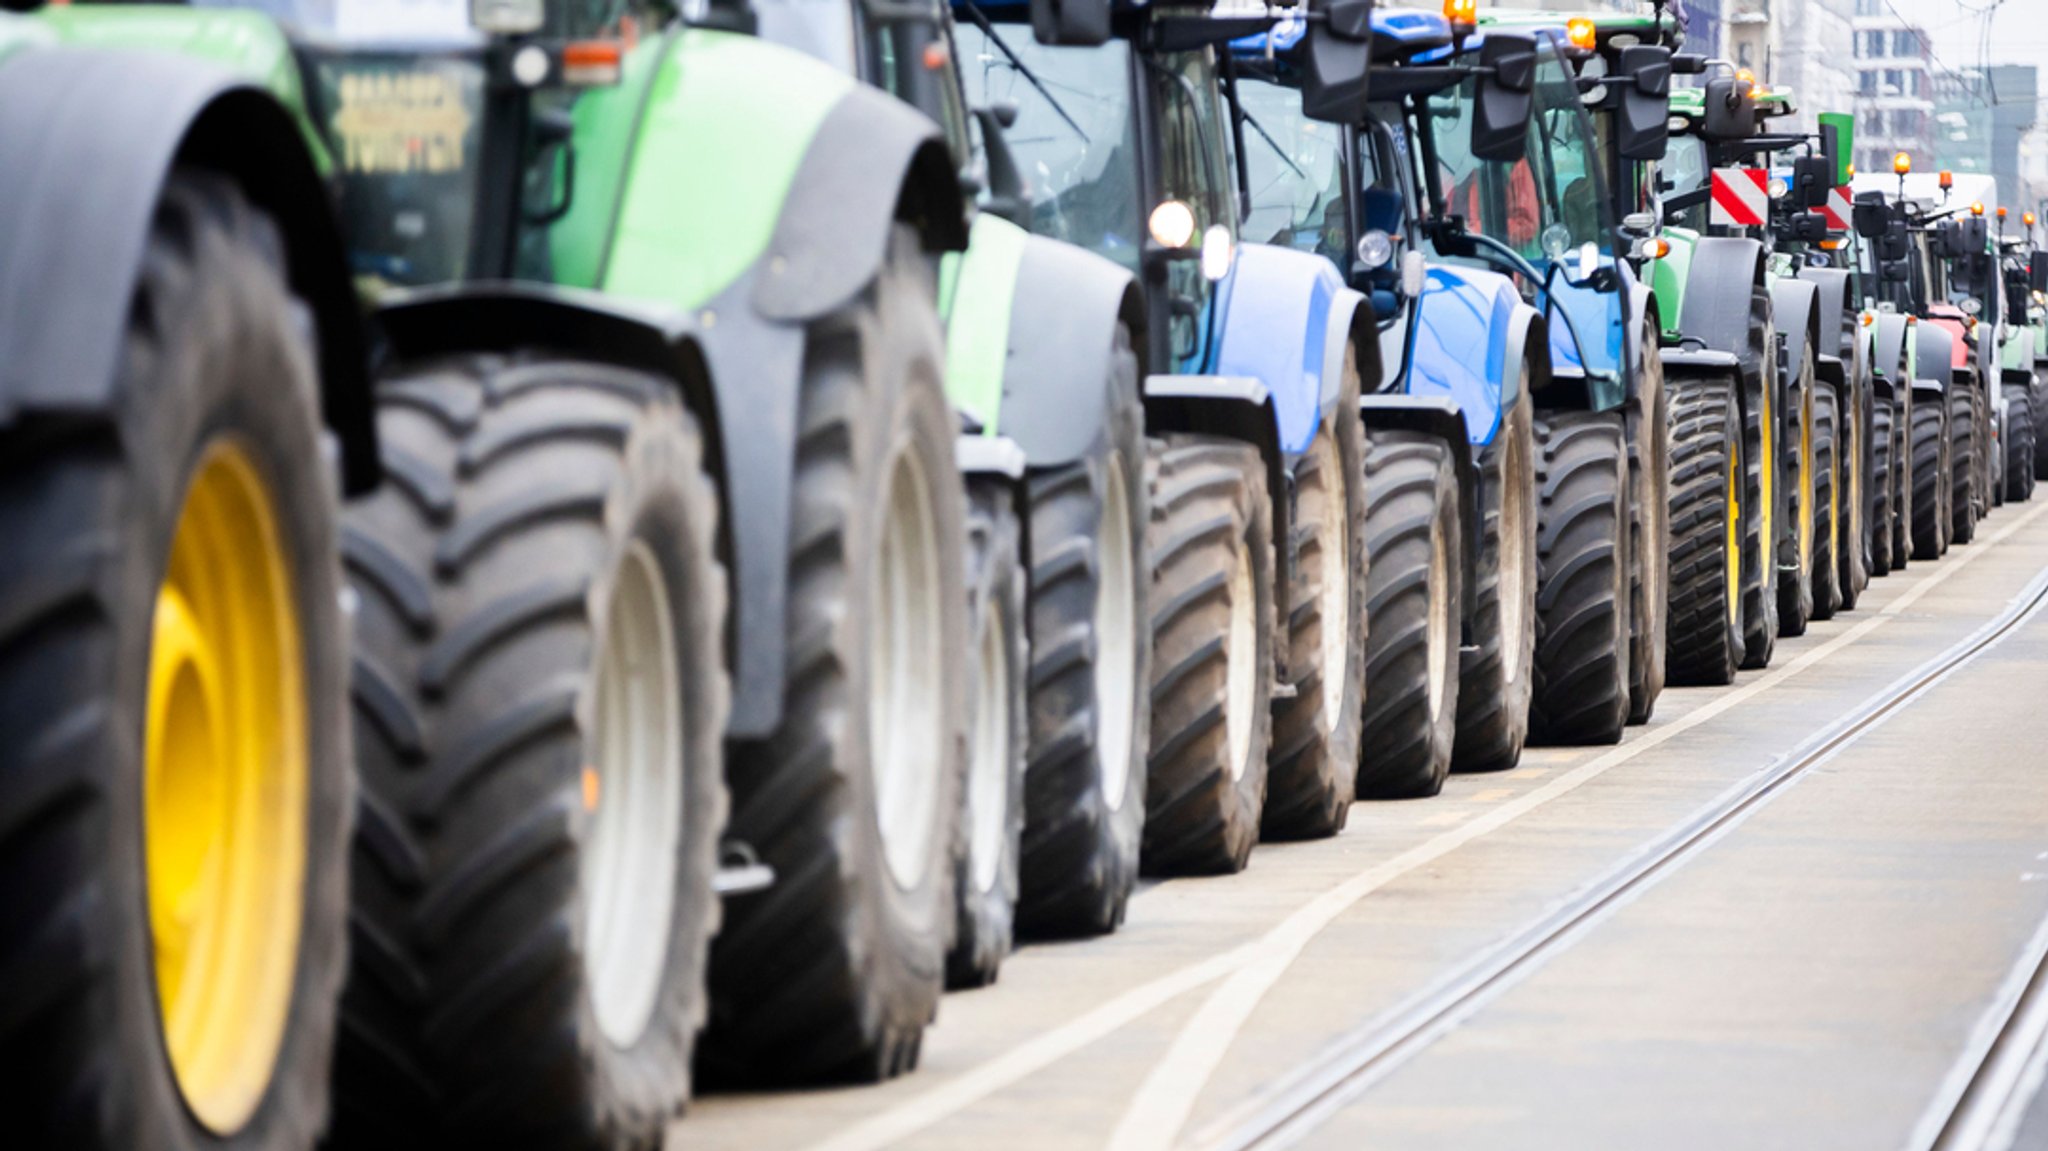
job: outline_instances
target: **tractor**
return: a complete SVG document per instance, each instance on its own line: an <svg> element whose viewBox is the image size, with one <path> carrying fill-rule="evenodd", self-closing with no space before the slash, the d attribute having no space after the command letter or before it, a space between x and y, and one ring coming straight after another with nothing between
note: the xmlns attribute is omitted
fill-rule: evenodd
<svg viewBox="0 0 2048 1151"><path fill-rule="evenodd" d="M1017 201L1005 171L1028 187L1028 207L1019 214L1034 235L1070 242L1114 263L1136 283L1140 307L1127 324L1143 374L1143 409L1151 479L1149 756L1135 783L1144 801L1101 815L1057 746L1034 752L1026 790L1020 923L1042 932L1098 932L1116 926L1137 869L1153 874L1229 872L1244 867L1257 838L1332 835L1343 826L1355 789L1367 657L1364 433L1357 398L1379 382L1378 332L1363 298L1320 256L1241 240L1245 145L1230 57L1216 48L1274 19L1262 11L1233 17L1189 7L1064 4L1053 9L956 3L958 53L968 104L1006 122L1000 163L991 155L989 187L998 200ZM1364 3L1331 6L1316 37L1338 64L1318 83L1358 85L1366 73Z"/></svg>

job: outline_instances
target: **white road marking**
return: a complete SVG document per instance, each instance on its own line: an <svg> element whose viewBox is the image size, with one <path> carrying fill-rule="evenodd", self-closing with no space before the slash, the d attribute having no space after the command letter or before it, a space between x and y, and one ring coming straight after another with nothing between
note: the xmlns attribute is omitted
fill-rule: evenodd
<svg viewBox="0 0 2048 1151"><path fill-rule="evenodd" d="M1375 890L1572 791L1609 770L1733 708L1869 634L1977 558L2048 511L2044 503L1980 545L1938 567L1876 613L1794 661L1733 690L1668 725L1641 729L1639 736L1507 804L1481 812L1472 821L1362 871L1310 901L1257 940L1182 967L1129 990L963 1074L853 1124L811 1147L811 1151L879 1151L909 1138L1056 1063L1183 994L1228 977L1185 1027L1133 1100L1110 1143L1117 1150L1172 1146L1209 1077L1253 1008L1307 942L1345 910ZM1545 769L1524 769L1517 774L1525 780Z"/></svg>
<svg viewBox="0 0 2048 1151"><path fill-rule="evenodd" d="M1976 548L1933 571L1882 609L1791 662L1713 700L1665 727L1655 728L1503 806L1481 814L1478 819L1359 874L1301 908L1257 942L1258 959L1234 972L1187 1022L1132 1099L1108 1143L1109 1151L1165 1151L1176 1143L1197 1101L1206 1093L1212 1075L1264 996L1281 978L1306 944L1358 901L1389 882L1588 783L1616 767L1752 699L1870 634L1990 549ZM1987 542L1997 544L2048 512L2048 504L2030 511Z"/></svg>

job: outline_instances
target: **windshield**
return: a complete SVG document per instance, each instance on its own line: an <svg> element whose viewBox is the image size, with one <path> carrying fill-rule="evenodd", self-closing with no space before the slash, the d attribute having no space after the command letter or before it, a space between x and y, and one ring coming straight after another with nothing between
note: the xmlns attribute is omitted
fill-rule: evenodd
<svg viewBox="0 0 2048 1151"><path fill-rule="evenodd" d="M1656 165L1658 177L1662 182L1662 194L1668 198L1705 188L1710 178L1705 143L1696 136L1674 135L1669 140L1666 157ZM1673 223L1703 232L1707 226L1709 208L1705 201L1674 214Z"/></svg>
<svg viewBox="0 0 2048 1151"><path fill-rule="evenodd" d="M1252 120L1247 124L1245 145L1251 195L1248 218L1241 231L1246 239L1322 254L1342 266L1347 263L1348 231L1343 194L1343 159L1340 128L1304 117L1300 93L1276 84L1246 77L1239 80L1240 101Z"/></svg>
<svg viewBox="0 0 2048 1151"><path fill-rule="evenodd" d="M1033 202L1032 231L1091 249L1137 271L1143 234L1135 120L1131 112L1131 60L1128 45L1118 40L1096 48L1052 47L1036 43L1028 27L999 28L1001 47L978 27L963 24L956 32L968 104L983 108L1010 102L1018 109L1015 123L1004 133ZM1009 59L1002 46L1012 49L1044 88L1042 93Z"/></svg>

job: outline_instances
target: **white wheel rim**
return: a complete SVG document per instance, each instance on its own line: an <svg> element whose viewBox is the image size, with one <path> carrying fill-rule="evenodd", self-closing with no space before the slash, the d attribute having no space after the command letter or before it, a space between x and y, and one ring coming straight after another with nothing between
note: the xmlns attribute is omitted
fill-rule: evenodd
<svg viewBox="0 0 2048 1151"><path fill-rule="evenodd" d="M1239 781L1247 771L1253 724L1256 647L1253 578L1248 547L1240 547L1235 554L1228 574L1229 618L1227 639L1225 716L1231 778Z"/></svg>
<svg viewBox="0 0 2048 1151"><path fill-rule="evenodd" d="M1342 467L1341 452L1331 436L1319 440L1322 474L1332 478L1325 485L1318 535L1322 582L1320 591L1322 678L1322 704L1326 722L1334 727L1349 676L1348 660L1349 616L1349 520L1346 496L1348 477Z"/></svg>
<svg viewBox="0 0 2048 1151"><path fill-rule="evenodd" d="M1430 672L1427 692L1429 711L1432 722L1441 716L1446 684L1450 673L1449 664L1450 647L1448 619L1454 609L1447 603L1449 587L1446 569L1448 562L1447 545L1439 525L1431 530L1431 553L1427 580L1428 616L1426 634L1428 664Z"/></svg>
<svg viewBox="0 0 2048 1151"><path fill-rule="evenodd" d="M1503 678L1506 684L1513 685L1518 681L1523 662L1513 656L1526 626L1528 583L1523 562L1510 562L1509 547L1514 546L1517 560L1530 554L1526 539L1528 509L1525 501L1516 495L1523 464L1523 446L1519 437L1509 436L1501 475L1504 490L1500 494L1500 508L1496 557L1502 626ZM1443 561L1443 544L1434 543L1432 578ZM1432 585L1430 592L1433 604L1440 591ZM1431 700L1432 715L1439 704L1434 694ZM1441 689L1432 684L1432 691L1440 695ZM1437 657L1433 646L1430 659Z"/></svg>
<svg viewBox="0 0 2048 1151"><path fill-rule="evenodd" d="M1109 458L1097 544L1099 571L1095 609L1096 655L1093 668L1100 781L1107 807L1114 812L1122 807L1130 777L1136 685L1135 561L1123 460L1119 453Z"/></svg>
<svg viewBox="0 0 2048 1151"><path fill-rule="evenodd" d="M898 884L907 889L919 886L925 878L936 833L943 739L940 717L944 658L935 609L940 585L937 544L930 485L918 456L900 448L891 464L869 615L873 664L869 692L870 762L877 819L886 864Z"/></svg>
<svg viewBox="0 0 2048 1151"><path fill-rule="evenodd" d="M990 603L979 647L979 674L968 795L970 877L977 892L993 890L998 879L1007 824L1011 688L1006 620L1001 604Z"/></svg>
<svg viewBox="0 0 2048 1151"><path fill-rule="evenodd" d="M682 678L674 645L675 632L666 583L652 551L637 539L627 546L610 599L595 687L595 749L582 783L584 805L593 818L582 855L581 877L585 898L585 958L593 1008L604 1036L622 1049L636 1042L650 1021L666 967L675 892L674 878L684 822Z"/></svg>

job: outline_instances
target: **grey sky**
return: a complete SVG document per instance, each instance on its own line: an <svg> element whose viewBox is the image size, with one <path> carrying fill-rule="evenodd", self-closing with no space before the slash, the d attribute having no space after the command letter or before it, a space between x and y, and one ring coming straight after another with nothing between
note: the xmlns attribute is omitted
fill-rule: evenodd
<svg viewBox="0 0 2048 1151"><path fill-rule="evenodd" d="M1980 35L1985 10L1992 10L1988 63L2032 63L2048 71L2048 0L1891 0L1901 14L1930 31L1935 53L1943 64L1957 69L1976 65L1980 58Z"/></svg>

